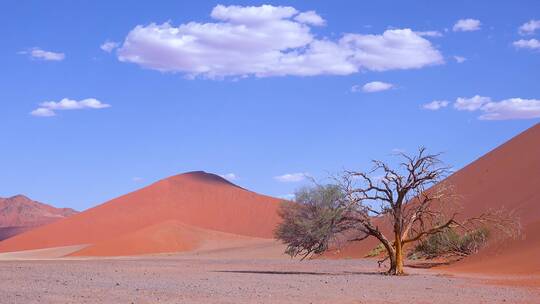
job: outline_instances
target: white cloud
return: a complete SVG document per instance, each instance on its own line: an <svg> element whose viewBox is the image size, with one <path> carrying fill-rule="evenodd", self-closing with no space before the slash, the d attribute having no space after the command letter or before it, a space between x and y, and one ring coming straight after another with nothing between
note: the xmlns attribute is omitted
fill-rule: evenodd
<svg viewBox="0 0 540 304"><path fill-rule="evenodd" d="M511 98L496 102L489 97L483 97L477 95L471 98L458 98L454 104L454 107L459 110L474 111L479 111L483 113L478 118L481 120L500 120L525 119L540 118L540 100L534 99Z"/></svg>
<svg viewBox="0 0 540 304"><path fill-rule="evenodd" d="M144 181L144 178L140 177L134 177L133 176L132 181L138 183Z"/></svg>
<svg viewBox="0 0 540 304"><path fill-rule="evenodd" d="M78 101L66 98L65 98L58 102L50 101L40 103L38 108L29 113L34 116L47 117L56 116L56 111L63 110L68 110L91 109L101 109L110 107L111 106L93 98L89 98Z"/></svg>
<svg viewBox="0 0 540 304"><path fill-rule="evenodd" d="M435 64L442 64L444 61L440 53L432 46L430 42L415 33L409 29L397 29L393 30L387 30L381 35L346 34L340 40L340 44L349 46L348 48L354 50L351 61L359 66L369 70L378 71L382 71L400 69L413 69Z"/></svg>
<svg viewBox="0 0 540 304"><path fill-rule="evenodd" d="M484 105L489 102L491 102L491 98L489 97L485 97L477 95L474 96L470 98L461 98L463 97L458 98L454 104L454 108L461 111L475 111L479 109Z"/></svg>
<svg viewBox="0 0 540 304"><path fill-rule="evenodd" d="M454 60L455 59L457 63L462 63L466 61L467 59L465 57L459 56L454 56Z"/></svg>
<svg viewBox="0 0 540 304"><path fill-rule="evenodd" d="M531 39L527 40L521 39L517 41L514 41L513 43L514 47L518 48L531 49L535 50L536 49L540 49L540 41L536 39Z"/></svg>
<svg viewBox="0 0 540 304"><path fill-rule="evenodd" d="M534 34L537 29L540 29L540 20L530 20L530 21L524 24L519 27L519 32L521 35L525 35Z"/></svg>
<svg viewBox="0 0 540 304"><path fill-rule="evenodd" d="M314 11L309 11L298 14L294 19L299 22L316 26L322 26L326 25L326 21Z"/></svg>
<svg viewBox="0 0 540 304"><path fill-rule="evenodd" d="M511 98L497 102L490 102L484 105L481 110L485 113L478 118L482 120L499 120L522 119L540 118L540 100L532 99Z"/></svg>
<svg viewBox="0 0 540 304"><path fill-rule="evenodd" d="M458 31L475 31L480 30L481 24L482 23L478 20L476 19L472 19L468 18L470 19L461 19L456 22L453 27L453 31L457 32Z"/></svg>
<svg viewBox="0 0 540 304"><path fill-rule="evenodd" d="M232 173L226 173L228 174L224 174L220 175L221 177L230 181L233 181L238 179L238 176L236 174Z"/></svg>
<svg viewBox="0 0 540 304"><path fill-rule="evenodd" d="M101 44L100 48L104 51L109 53L111 52L119 46L119 43L117 42L111 41L107 41L102 44Z"/></svg>
<svg viewBox="0 0 540 304"><path fill-rule="evenodd" d="M292 7L264 5L257 7L226 6L218 5L212 11L211 16L221 22L209 23L190 22L176 27L168 23L159 24L139 25L130 31L117 53L120 61L134 63L143 67L164 72L180 72L192 77L199 76L213 78L247 76L263 77L293 75L298 76L329 75L347 75L364 70L383 71L388 70L421 68L426 66L444 63L442 55L430 42L409 29L399 29L387 30L381 35L346 34L336 40L314 37L310 25L320 25L322 21L316 18L316 13L312 11L300 13Z"/></svg>
<svg viewBox="0 0 540 304"><path fill-rule="evenodd" d="M445 100L435 100L422 106L424 109L429 110L435 111L448 106L449 102Z"/></svg>
<svg viewBox="0 0 540 304"><path fill-rule="evenodd" d="M437 31L416 31L414 32L420 36L429 37L441 37L444 35L441 32Z"/></svg>
<svg viewBox="0 0 540 304"><path fill-rule="evenodd" d="M61 61L65 59L65 54L56 52L46 51L39 48L33 48L27 51L22 51L18 53L21 54L29 54L32 58L37 59L48 61Z"/></svg>
<svg viewBox="0 0 540 304"><path fill-rule="evenodd" d="M309 174L305 173L289 173L278 176L276 176L273 178L280 182L299 182L305 180L308 176L309 178Z"/></svg>
<svg viewBox="0 0 540 304"><path fill-rule="evenodd" d="M383 91L388 90L394 87L394 85L392 84L379 81L374 81L364 84L362 87L362 91L365 92L370 93ZM355 89L354 85L352 89L354 93Z"/></svg>

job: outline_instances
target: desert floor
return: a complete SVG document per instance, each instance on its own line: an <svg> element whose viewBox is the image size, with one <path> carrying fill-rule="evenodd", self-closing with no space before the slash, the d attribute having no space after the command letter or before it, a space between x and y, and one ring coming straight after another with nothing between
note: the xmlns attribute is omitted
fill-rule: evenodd
<svg viewBox="0 0 540 304"><path fill-rule="evenodd" d="M0 258L0 303L212 303L439 303L540 303L540 288L534 285L522 286L520 278L483 278L471 276L465 277L439 273L433 270L408 268L409 275L404 277L391 277L379 274L382 270L373 259L351 260L318 260L300 261L277 256L278 247L267 244L259 244L248 251L231 249L192 253L131 258L97 259L47 259L43 251L33 260L26 256ZM257 256L270 251L270 257Z"/></svg>

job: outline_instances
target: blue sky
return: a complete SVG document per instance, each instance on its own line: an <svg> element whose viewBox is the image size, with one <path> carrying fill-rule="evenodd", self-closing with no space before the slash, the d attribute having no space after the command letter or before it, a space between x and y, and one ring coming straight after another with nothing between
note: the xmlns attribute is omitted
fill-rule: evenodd
<svg viewBox="0 0 540 304"><path fill-rule="evenodd" d="M540 2L534 1L455 1L286 1L264 2L240 1L184 1L4 1L0 13L1 54L0 127L1 156L0 197L21 193L43 202L82 210L174 174L197 169L224 175L234 173L233 182L254 191L275 196L288 195L307 181L301 180L304 173L320 178L343 169L367 169L371 158L387 158L395 149L412 152L420 145L445 153L444 160L458 169L540 121Z"/></svg>

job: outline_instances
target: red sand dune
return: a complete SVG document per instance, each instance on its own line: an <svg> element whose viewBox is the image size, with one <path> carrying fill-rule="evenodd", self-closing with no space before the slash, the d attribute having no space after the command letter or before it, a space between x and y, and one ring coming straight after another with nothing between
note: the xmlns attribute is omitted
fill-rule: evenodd
<svg viewBox="0 0 540 304"><path fill-rule="evenodd" d="M54 222L77 213L75 210L68 208L58 208L32 200L22 194L7 198L0 198L0 240L3 240L31 229Z"/></svg>
<svg viewBox="0 0 540 304"><path fill-rule="evenodd" d="M477 255L468 258L450 267L451 269L487 273L540 273L540 260L530 259L535 256L540 256L540 125L539 123L450 176L446 181L455 186L456 191L462 198L463 209L458 212L464 217L469 217L477 215L488 210L495 210L503 207L508 210L515 210L519 216L523 230L523 240L507 240L501 243L492 244ZM371 237L368 240L351 244L337 252L328 254L327 257L362 257L379 243Z"/></svg>
<svg viewBox="0 0 540 304"><path fill-rule="evenodd" d="M126 234L97 243L69 255L72 256L119 256L136 255L173 252L192 251L200 248L209 243L220 242L225 242L229 243L239 240L249 240L253 237L248 237L190 226L178 221L170 220L149 226L131 233Z"/></svg>
<svg viewBox="0 0 540 304"><path fill-rule="evenodd" d="M66 219L12 238L0 243L0 252L6 252L83 244L94 245L78 253L101 256L106 255L110 256L149 253L169 252L174 249L189 249L198 238L202 238L201 231L193 234L193 228L188 229L186 225L193 226L201 229L253 237L272 238L275 227L279 220L276 211L281 200L257 194L239 187L218 176L202 172L190 172L165 179L139 190L120 197ZM169 246L164 240L178 243ZM207 236L213 233L207 231L202 234ZM177 221L173 225L170 221Z"/></svg>
<svg viewBox="0 0 540 304"><path fill-rule="evenodd" d="M522 236L520 240L508 240L494 244L485 249L478 254L453 265L451 269L483 273L505 273L540 274L540 260L534 257L540 256L540 123L532 127L451 176L448 180L456 186L457 192L463 196L464 209L462 213L468 216L476 215L485 210L503 207L509 210L515 210L519 216L522 227Z"/></svg>

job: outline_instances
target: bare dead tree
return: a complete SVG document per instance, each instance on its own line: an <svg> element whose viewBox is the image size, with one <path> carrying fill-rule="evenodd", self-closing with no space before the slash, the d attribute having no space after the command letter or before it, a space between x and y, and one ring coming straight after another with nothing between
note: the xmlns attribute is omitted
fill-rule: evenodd
<svg viewBox="0 0 540 304"><path fill-rule="evenodd" d="M440 154L428 154L425 148L420 148L414 157L399 153L403 160L395 169L381 161L373 161L373 168L368 172L346 171L335 179L336 185L318 186L312 189L302 189L297 195L296 203L285 204L281 210L282 223L276 231L276 236L287 245L287 253L293 256L301 255L305 258L310 255L325 252L332 240L349 235L353 236L345 241L356 241L374 237L384 246L390 263L388 274L399 275L404 274L404 247L431 235L437 234L447 229L458 229L464 231L470 231L480 225L488 223L507 231L512 220L499 212L487 212L476 217L464 219L458 216L458 198L454 193L453 187L442 180L449 174L449 168L444 165L439 158Z"/></svg>

